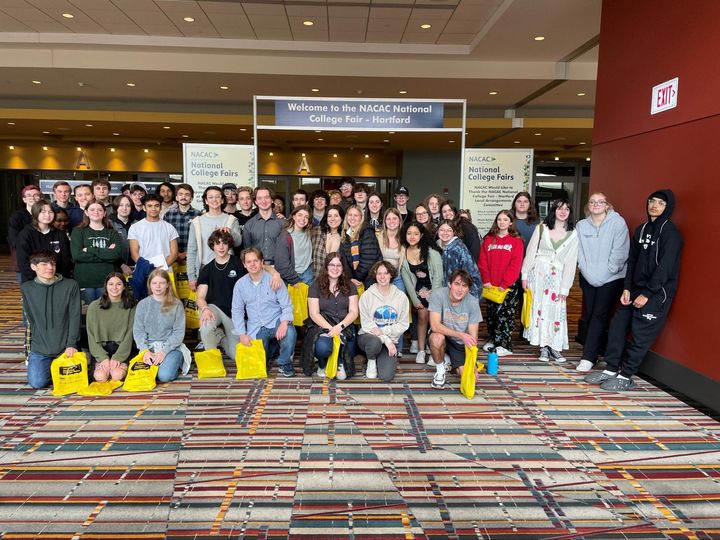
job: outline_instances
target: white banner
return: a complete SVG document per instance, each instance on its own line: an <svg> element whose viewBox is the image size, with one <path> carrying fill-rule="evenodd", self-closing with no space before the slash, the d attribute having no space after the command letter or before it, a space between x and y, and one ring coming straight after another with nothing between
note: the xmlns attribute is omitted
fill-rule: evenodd
<svg viewBox="0 0 720 540"><path fill-rule="evenodd" d="M473 222L478 229L481 237L488 232L498 212L503 209L510 209L513 198L520 191L529 191L533 172L533 149L496 149L483 148L479 149L465 149L460 195L460 206L470 210Z"/></svg>
<svg viewBox="0 0 720 540"><path fill-rule="evenodd" d="M233 183L239 186L246 186L255 187L255 169L254 146L248 145L204 144L198 143L184 143L183 148L183 176L184 182L192 185L195 191L195 201L198 208L202 208L202 193L209 186L221 186L226 183Z"/></svg>

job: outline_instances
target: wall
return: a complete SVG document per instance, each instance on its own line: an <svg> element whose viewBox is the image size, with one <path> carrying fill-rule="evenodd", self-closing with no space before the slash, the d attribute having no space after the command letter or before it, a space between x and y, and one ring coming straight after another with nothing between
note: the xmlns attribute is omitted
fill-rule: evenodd
<svg viewBox="0 0 720 540"><path fill-rule="evenodd" d="M675 191L677 206L673 219L686 239L681 262L680 286L668 321L654 348L653 365L662 359L673 365L673 379L664 382L692 396L693 386L689 381L698 377L720 382L720 365L716 360L712 337L720 326L720 312L713 301L718 298L716 270L720 265L720 252L715 236L720 189L715 179L720 131L720 72L717 68L717 52L720 46L720 3L713 0L697 0L690 5L672 0L604 0L603 5L592 161L591 190L603 190L612 200L632 230L646 219L645 200L654 189L669 187ZM679 76L678 108L650 116L651 87ZM664 374L647 365L657 379Z"/></svg>
<svg viewBox="0 0 720 540"><path fill-rule="evenodd" d="M408 187L410 194L410 207L420 202L430 193L437 193L442 194L446 187L448 192L444 196L453 200L459 205L461 162L461 152L456 151L405 151L403 155L401 180L400 184Z"/></svg>

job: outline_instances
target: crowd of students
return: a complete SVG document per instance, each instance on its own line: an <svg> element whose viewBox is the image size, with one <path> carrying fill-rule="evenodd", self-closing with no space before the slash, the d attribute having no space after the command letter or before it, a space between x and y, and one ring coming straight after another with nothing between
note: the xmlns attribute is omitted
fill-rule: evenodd
<svg viewBox="0 0 720 540"><path fill-rule="evenodd" d="M529 322L522 336L539 349L538 361L564 363L563 351L569 348L566 301L579 264L586 334L578 372L591 371L604 349L605 370L589 373L584 380L610 390L629 390L642 360L662 327L676 290L682 237L669 219L675 203L671 190L656 190L647 200L648 219L629 239L627 226L604 193L591 193L584 218L576 223L569 200L556 199L541 223L530 193L518 192L510 208L499 212L487 234L481 236L466 212L434 193L409 210L409 190L402 185L394 194L395 206L385 209L381 195L347 178L335 192L296 190L290 209L267 187L210 186L203 193L203 213L191 207L194 191L191 185L163 183L152 194L140 183L127 185L111 205L107 180L74 187L75 204L66 181L54 184L54 202L47 202L36 185L22 189L24 207L10 217L9 238L31 336L28 360L28 383L38 389L50 384L50 361L60 354L74 355L80 342L82 304L87 308L85 330L95 381L123 380L132 351L145 351L143 362L159 365L158 381L171 381L191 367L191 353L185 345L186 309L175 293L173 265L186 264L189 289L196 294L200 342L205 349L221 348L231 359L241 363L243 348L260 339L268 357L276 359L280 375L291 378L296 374L293 362L297 340L302 339L299 365L305 374L323 377L336 335L343 344L336 375L340 381L362 372L367 379L393 380L407 332L416 363L434 366L433 388L446 388L448 371L462 376L466 348L477 346L481 299L487 293L487 339L481 349L512 356L516 314L526 289L532 291ZM296 330L289 288L307 287L307 320Z"/></svg>

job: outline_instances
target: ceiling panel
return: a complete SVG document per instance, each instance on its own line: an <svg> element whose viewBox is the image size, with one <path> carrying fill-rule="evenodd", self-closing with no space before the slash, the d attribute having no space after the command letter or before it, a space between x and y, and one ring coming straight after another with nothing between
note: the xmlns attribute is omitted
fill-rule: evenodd
<svg viewBox="0 0 720 540"><path fill-rule="evenodd" d="M475 36L475 33L452 33L446 31L441 34L437 40L437 43L442 44L464 44L466 45L471 43Z"/></svg>
<svg viewBox="0 0 720 540"><path fill-rule="evenodd" d="M371 20L376 19L396 19L407 20L410 16L412 9L403 7L393 8L395 7L379 7L373 6L370 10L370 16Z"/></svg>
<svg viewBox="0 0 720 540"><path fill-rule="evenodd" d="M356 18L364 20L369 16L370 8L367 6L339 6L333 5L328 7L328 15L332 18Z"/></svg>
<svg viewBox="0 0 720 540"><path fill-rule="evenodd" d="M11 17L3 15L0 19L0 32L25 32L34 31L31 27L24 24Z"/></svg>
<svg viewBox="0 0 720 540"><path fill-rule="evenodd" d="M328 13L326 5L322 4L318 5L286 5L285 9L287 16L291 18L295 17L297 18L301 17L305 19L326 18Z"/></svg>
<svg viewBox="0 0 720 540"><path fill-rule="evenodd" d="M280 4L245 3L243 3L243 8L248 15L256 15L282 17L286 17L285 7Z"/></svg>

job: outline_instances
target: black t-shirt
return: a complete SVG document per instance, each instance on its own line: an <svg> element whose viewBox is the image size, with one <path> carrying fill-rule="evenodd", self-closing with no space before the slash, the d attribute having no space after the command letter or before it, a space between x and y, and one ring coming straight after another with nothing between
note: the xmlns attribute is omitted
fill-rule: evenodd
<svg viewBox="0 0 720 540"><path fill-rule="evenodd" d="M204 266L200 271L198 277L198 285L203 284L208 286L208 291L206 295L206 303L215 305L225 313L228 317L232 316L231 310L232 304L233 291L235 283L247 272L237 258L231 256L227 263L223 264L216 263L214 259Z"/></svg>
<svg viewBox="0 0 720 540"><path fill-rule="evenodd" d="M308 298L317 298L319 301L319 309L320 313L328 322L337 324L343 320L347 315L349 311L349 296L357 295L357 287L352 283L350 283L350 294L347 296L340 294L327 298L322 296L317 281L314 281L310 287L308 293Z"/></svg>

